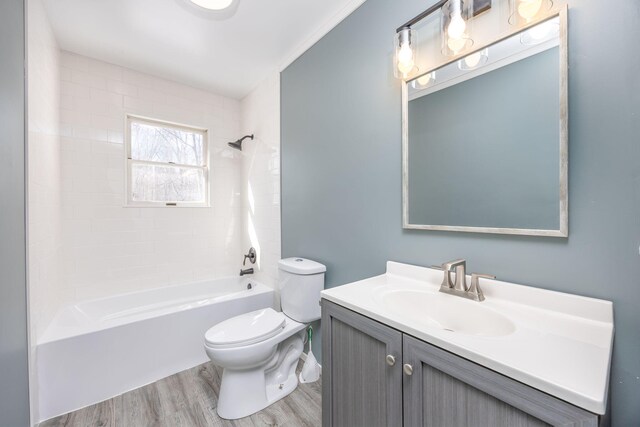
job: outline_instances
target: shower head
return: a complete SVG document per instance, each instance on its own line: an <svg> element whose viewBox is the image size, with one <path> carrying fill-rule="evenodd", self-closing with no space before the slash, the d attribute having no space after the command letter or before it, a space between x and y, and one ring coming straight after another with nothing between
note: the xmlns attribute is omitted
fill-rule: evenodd
<svg viewBox="0 0 640 427"><path fill-rule="evenodd" d="M228 143L229 146L240 151L242 151L242 143L245 139L249 138L252 140L254 139L254 135L253 134L251 135L247 135L243 137L236 141Z"/></svg>

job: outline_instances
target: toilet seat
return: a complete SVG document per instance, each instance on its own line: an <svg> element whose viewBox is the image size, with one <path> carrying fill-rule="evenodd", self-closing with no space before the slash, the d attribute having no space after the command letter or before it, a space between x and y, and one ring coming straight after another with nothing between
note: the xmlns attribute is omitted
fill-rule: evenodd
<svg viewBox="0 0 640 427"><path fill-rule="evenodd" d="M207 331L205 335L206 346L213 348L227 348L244 346L261 342L266 340L280 333L286 327L286 317L282 312L277 312L271 308L267 308L243 314L224 321L214 326Z"/></svg>

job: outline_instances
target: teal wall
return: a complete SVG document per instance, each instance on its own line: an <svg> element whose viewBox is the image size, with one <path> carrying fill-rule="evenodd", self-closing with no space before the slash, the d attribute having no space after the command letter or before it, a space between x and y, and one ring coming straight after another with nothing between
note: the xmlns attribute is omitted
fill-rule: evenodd
<svg viewBox="0 0 640 427"><path fill-rule="evenodd" d="M493 273L503 280L610 300L614 302L616 330L612 377L613 421L619 427L637 425L640 418L640 267L640 57L637 44L640 39L640 3L636 0L575 0L570 3L569 24L570 86L569 239L545 238L402 230L401 223L401 164L400 83L392 77L392 41L395 28L430 5L422 0L369 0L285 70L281 75L282 189L282 256L305 256L327 265L326 287L332 287L384 272L387 259L425 266L456 258L467 258L469 270Z"/></svg>
<svg viewBox="0 0 640 427"><path fill-rule="evenodd" d="M25 76L24 72L25 54L24 0L1 0L0 5L0 283L0 427L23 427L29 425L26 289L25 162Z"/></svg>

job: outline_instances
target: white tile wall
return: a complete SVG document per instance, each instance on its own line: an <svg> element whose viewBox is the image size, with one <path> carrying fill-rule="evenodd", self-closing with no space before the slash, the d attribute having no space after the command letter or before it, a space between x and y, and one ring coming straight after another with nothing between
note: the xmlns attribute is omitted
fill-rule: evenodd
<svg viewBox="0 0 640 427"><path fill-rule="evenodd" d="M28 120L27 166L28 170L28 208L27 212L28 234L28 254L29 338L30 343L29 364L30 390L37 390L37 358L36 345L37 341L62 302L61 286L62 278L61 263L62 257L60 156L60 140L58 135L59 113L59 50L44 10L41 0L31 0L28 4ZM32 419L38 419L37 393L30 393Z"/></svg>
<svg viewBox="0 0 640 427"><path fill-rule="evenodd" d="M240 264L242 235L240 185L242 170L242 155L227 147L226 143L238 138L240 127L240 105L238 101L138 72L67 52L62 52L60 72L60 110L62 181L62 225L64 248L63 294L68 302L236 274ZM211 208L125 208L125 155L124 151L125 117L128 113L207 128L210 141Z"/></svg>
<svg viewBox="0 0 640 427"><path fill-rule="evenodd" d="M29 2L28 17L28 120L28 234L29 256L28 263L30 306L30 331L33 342L41 334L61 303L60 283L62 279L61 262L62 241L61 234L61 189L60 166L60 140L58 134L59 112L59 49L40 0L33 0Z"/></svg>
<svg viewBox="0 0 640 427"><path fill-rule="evenodd" d="M278 275L277 263L281 256L280 231L280 80L279 73L274 73L261 83L258 87L241 101L242 134L256 134L253 141L246 140L243 146L244 153L242 173L244 185L242 215L245 231L245 247L254 246L258 251L258 260L256 278L271 287L276 287Z"/></svg>

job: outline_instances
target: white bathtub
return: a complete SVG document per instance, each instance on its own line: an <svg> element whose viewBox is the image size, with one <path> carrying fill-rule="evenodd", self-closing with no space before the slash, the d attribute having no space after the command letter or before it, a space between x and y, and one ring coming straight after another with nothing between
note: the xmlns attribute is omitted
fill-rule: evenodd
<svg viewBox="0 0 640 427"><path fill-rule="evenodd" d="M39 411L38 418L42 421L110 398L207 361L203 343L206 330L215 324L242 313L273 306L274 298L273 290L251 279L227 278L212 281L167 287L84 302L63 308L56 316L37 345Z"/></svg>

